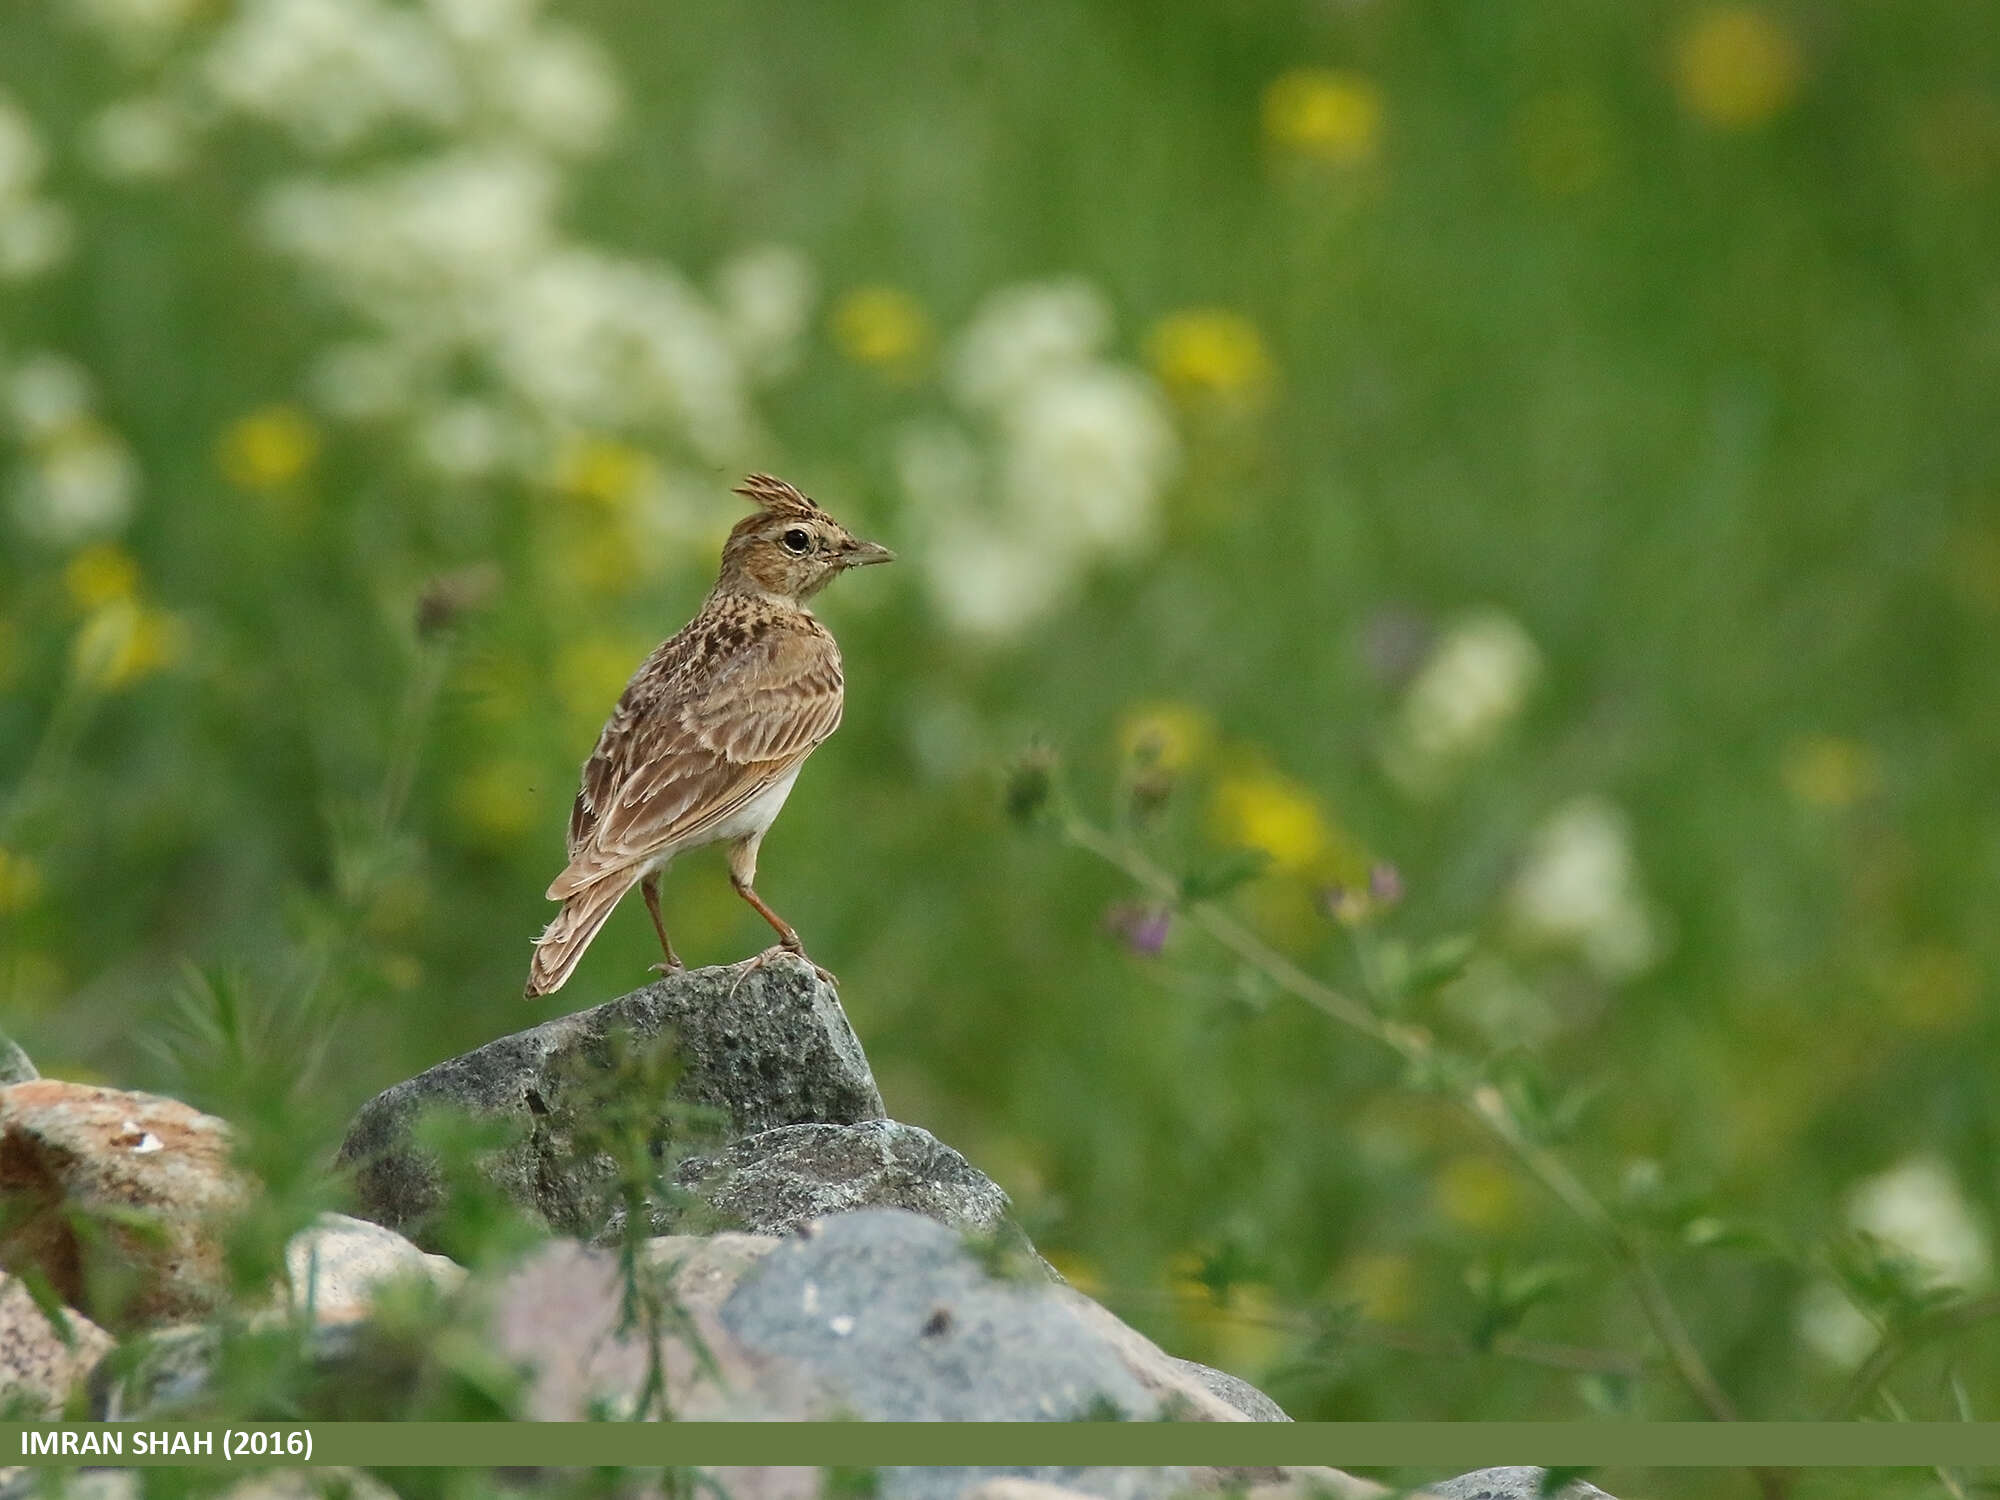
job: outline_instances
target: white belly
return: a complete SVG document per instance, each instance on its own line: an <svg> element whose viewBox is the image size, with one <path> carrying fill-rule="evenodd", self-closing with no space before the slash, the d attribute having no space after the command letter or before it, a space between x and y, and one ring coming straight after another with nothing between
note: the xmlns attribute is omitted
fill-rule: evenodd
<svg viewBox="0 0 2000 1500"><path fill-rule="evenodd" d="M733 841L763 834L775 820L799 774L800 765L793 768L726 818L713 826L699 837L699 845ZM695 842L682 847L696 847Z"/></svg>

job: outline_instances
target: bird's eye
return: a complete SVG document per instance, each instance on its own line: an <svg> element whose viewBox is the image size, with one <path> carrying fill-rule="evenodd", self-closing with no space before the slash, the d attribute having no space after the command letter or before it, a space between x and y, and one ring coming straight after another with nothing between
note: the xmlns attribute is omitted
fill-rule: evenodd
<svg viewBox="0 0 2000 1500"><path fill-rule="evenodd" d="M803 554L809 550L811 543L811 538L808 532L801 528L792 528L784 533L781 539L785 547L795 554Z"/></svg>

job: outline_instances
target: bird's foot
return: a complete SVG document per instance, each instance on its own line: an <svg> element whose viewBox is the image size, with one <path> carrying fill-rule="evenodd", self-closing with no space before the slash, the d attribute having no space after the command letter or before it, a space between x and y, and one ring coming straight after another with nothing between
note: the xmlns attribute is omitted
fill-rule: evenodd
<svg viewBox="0 0 2000 1500"><path fill-rule="evenodd" d="M749 975L759 970L777 956L784 955L801 958L810 964L821 981L831 987L837 986L836 977L828 970L814 963L804 952L802 945L780 943L769 948L743 963L730 991L732 996Z"/></svg>
<svg viewBox="0 0 2000 1500"><path fill-rule="evenodd" d="M672 976L686 972L687 966L685 962L676 955L666 960L650 965L650 971L663 976Z"/></svg>

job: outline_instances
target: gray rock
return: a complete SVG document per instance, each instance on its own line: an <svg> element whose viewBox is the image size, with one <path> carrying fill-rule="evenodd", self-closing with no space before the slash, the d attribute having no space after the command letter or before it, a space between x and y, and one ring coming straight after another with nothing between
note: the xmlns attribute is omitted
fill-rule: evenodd
<svg viewBox="0 0 2000 1500"><path fill-rule="evenodd" d="M736 1142L717 1157L691 1157L678 1169L681 1183L697 1192L722 1223L755 1234L786 1235L817 1218L861 1208L890 1207L907 1209L967 1233L996 1234L1008 1227L1006 1192L957 1152L918 1127L883 1118L845 1125L804 1124L763 1131Z"/></svg>
<svg viewBox="0 0 2000 1500"><path fill-rule="evenodd" d="M1165 1403L1135 1376L1109 1341L1096 1337L1045 1281L1025 1284L991 1278L958 1234L931 1220L899 1210L865 1210L823 1220L760 1259L720 1309L721 1325L751 1354L796 1366L836 1407L864 1420L1064 1420L1096 1415L1149 1421L1165 1414Z"/></svg>
<svg viewBox="0 0 2000 1500"><path fill-rule="evenodd" d="M19 1279L0 1273L0 1411L12 1409L13 1418L43 1419L60 1415L73 1391L79 1388L95 1363L114 1346L114 1338L77 1312L65 1311L70 1338L66 1343Z"/></svg>
<svg viewBox="0 0 2000 1500"><path fill-rule="evenodd" d="M884 1467L877 1472L879 1500L1093 1500L1170 1500L1187 1496L1200 1487L1193 1472L1183 1467Z"/></svg>
<svg viewBox="0 0 2000 1500"><path fill-rule="evenodd" d="M0 1033L0 1087L38 1079L40 1075L25 1051L7 1035Z"/></svg>
<svg viewBox="0 0 2000 1500"><path fill-rule="evenodd" d="M1203 1387L1255 1421L1287 1422L1291 1419L1273 1399L1246 1380L1227 1372L1189 1360L1174 1358L1174 1364L1201 1383Z"/></svg>
<svg viewBox="0 0 2000 1500"><path fill-rule="evenodd" d="M359 1212L426 1245L425 1221L441 1208L444 1190L436 1162L414 1145L411 1131L424 1112L444 1107L509 1125L518 1139L483 1162L485 1175L533 1219L560 1233L588 1237L603 1230L609 1216L601 1188L609 1163L590 1158L576 1143L581 1085L612 1058L612 1035L625 1031L641 1046L672 1039L683 1066L672 1096L681 1105L705 1106L727 1121L729 1138L799 1123L853 1123L885 1113L871 1070L834 992L805 961L781 953L768 960L678 974L604 1005L513 1034L437 1066L380 1094L359 1111L340 1150L340 1162L354 1168ZM655 1139L670 1140L675 1130L664 1098Z"/></svg>
<svg viewBox="0 0 2000 1500"><path fill-rule="evenodd" d="M406 1238L380 1225L330 1212L287 1242L286 1261L293 1294L302 1307L309 1297L315 1322L322 1324L357 1321L370 1315L376 1287L397 1277L414 1275L427 1278L443 1292L455 1291L465 1278L464 1270L444 1256L425 1253Z"/></svg>
<svg viewBox="0 0 2000 1500"><path fill-rule="evenodd" d="M1503 1466L1473 1471L1457 1477L1428 1484L1425 1490L1443 1500L1540 1500L1544 1468L1530 1466ZM1559 1491L1559 1500L1614 1500L1605 1492L1586 1481L1576 1480Z"/></svg>

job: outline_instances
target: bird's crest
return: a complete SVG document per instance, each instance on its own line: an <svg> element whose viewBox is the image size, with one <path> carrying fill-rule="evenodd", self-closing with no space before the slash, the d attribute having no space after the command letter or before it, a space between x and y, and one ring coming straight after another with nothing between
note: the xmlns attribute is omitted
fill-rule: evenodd
<svg viewBox="0 0 2000 1500"><path fill-rule="evenodd" d="M769 514L815 517L824 514L815 502L791 484L768 474L756 473L749 476L733 491Z"/></svg>

